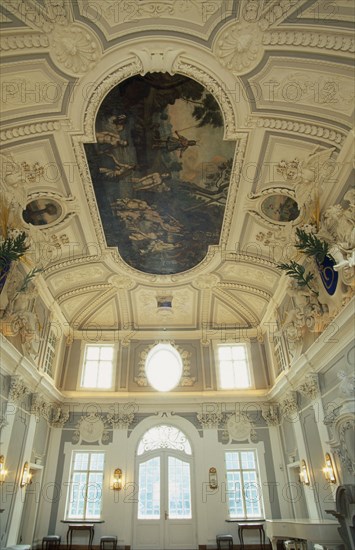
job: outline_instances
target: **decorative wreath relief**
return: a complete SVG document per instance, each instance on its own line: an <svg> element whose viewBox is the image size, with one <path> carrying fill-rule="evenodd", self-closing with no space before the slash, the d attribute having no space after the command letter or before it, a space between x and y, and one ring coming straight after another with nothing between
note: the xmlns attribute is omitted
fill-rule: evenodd
<svg viewBox="0 0 355 550"><path fill-rule="evenodd" d="M57 26L50 35L51 45L50 53L53 60L62 70L68 74L76 75L84 74L94 67L100 55L100 49L99 44L95 36L85 28L77 24L72 24L68 26Z"/></svg>
<svg viewBox="0 0 355 550"><path fill-rule="evenodd" d="M221 64L236 74L243 74L249 72L258 64L262 57L264 51L261 42L261 33L258 25L250 23L236 23L226 28L222 33L217 41L216 54Z"/></svg>

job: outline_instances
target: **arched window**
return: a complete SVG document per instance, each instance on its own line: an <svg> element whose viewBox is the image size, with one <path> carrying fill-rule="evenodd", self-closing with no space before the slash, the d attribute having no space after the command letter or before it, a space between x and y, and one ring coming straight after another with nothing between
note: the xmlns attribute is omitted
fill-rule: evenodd
<svg viewBox="0 0 355 550"><path fill-rule="evenodd" d="M155 389L159 391L169 391L178 385L182 375L183 369L182 359L178 351L170 344L160 343L153 347L148 354L146 359L145 370L149 384Z"/></svg>

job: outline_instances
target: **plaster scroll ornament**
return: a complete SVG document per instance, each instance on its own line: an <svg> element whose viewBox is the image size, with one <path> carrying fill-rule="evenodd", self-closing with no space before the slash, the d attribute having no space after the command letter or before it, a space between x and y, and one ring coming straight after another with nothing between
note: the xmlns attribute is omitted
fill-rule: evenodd
<svg viewBox="0 0 355 550"><path fill-rule="evenodd" d="M331 148L321 151L317 151L318 147L304 160L300 160L296 158L291 161L281 160L278 165L277 171L283 176L285 180L291 182L294 186L295 198L299 208L307 220L315 219L318 223L319 219L319 194L325 178L331 174L333 170L333 163L329 160L335 148Z"/></svg>
<svg viewBox="0 0 355 550"><path fill-rule="evenodd" d="M95 66L101 56L101 52L99 42L97 38L89 28L77 23L71 23L65 26L61 25L56 25L49 36L50 40L50 53L51 57L58 67L67 74L74 76L79 76L85 74Z"/></svg>
<svg viewBox="0 0 355 550"><path fill-rule="evenodd" d="M240 75L247 73L254 69L262 58L264 51L262 44L262 35L258 24L246 22L240 23L233 23L223 29L216 42L215 53L221 64L235 74Z"/></svg>
<svg viewBox="0 0 355 550"><path fill-rule="evenodd" d="M134 280L124 275L111 275L108 280L110 284L118 289L124 289L128 290L135 286Z"/></svg>
<svg viewBox="0 0 355 550"><path fill-rule="evenodd" d="M42 418L49 422L51 415L51 405L45 401L41 395L35 392L32 396L31 409L31 413L35 416L38 422Z"/></svg>
<svg viewBox="0 0 355 550"><path fill-rule="evenodd" d="M217 286L220 281L220 279L217 275L213 274L207 274L199 276L194 282L193 285L199 289L203 290L204 289L211 289Z"/></svg>

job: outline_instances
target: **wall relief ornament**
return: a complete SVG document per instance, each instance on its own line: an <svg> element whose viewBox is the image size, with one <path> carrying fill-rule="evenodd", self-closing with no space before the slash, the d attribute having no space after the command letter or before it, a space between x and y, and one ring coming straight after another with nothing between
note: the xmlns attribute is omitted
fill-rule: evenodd
<svg viewBox="0 0 355 550"><path fill-rule="evenodd" d="M226 429L228 432L231 441L244 441L246 440L256 442L256 433L253 427L252 423L247 416L248 415L242 414L237 415L233 414L227 416L226 423Z"/></svg>
<svg viewBox="0 0 355 550"><path fill-rule="evenodd" d="M101 50L99 41L95 34L86 26L76 23L71 23L66 25L56 25L49 35L50 45L50 56L57 66L65 73L74 76L79 76L85 74L95 66L101 55Z"/></svg>
<svg viewBox="0 0 355 550"><path fill-rule="evenodd" d="M86 416L82 416L78 422L72 440L80 444L83 442L91 443L98 442L101 444L108 441L107 422L106 418L100 415L95 412L91 412Z"/></svg>
<svg viewBox="0 0 355 550"><path fill-rule="evenodd" d="M298 224L302 218L302 211L300 211L297 203L294 190L289 187L276 185L263 189L261 192L249 194L245 206L246 211L255 218L263 225L275 229L276 231L291 222L295 222L292 225ZM283 231L285 242L287 237L286 232L292 230L287 227L287 231Z"/></svg>
<svg viewBox="0 0 355 550"><path fill-rule="evenodd" d="M281 160L278 165L277 171L282 175L285 180L291 183L294 187L295 199L306 220L316 219L319 214L317 210L319 207L319 196L322 186L325 182L327 177L332 175L334 168L334 162L329 160L335 148L318 151L318 146L306 159L302 160L296 158L292 160Z"/></svg>

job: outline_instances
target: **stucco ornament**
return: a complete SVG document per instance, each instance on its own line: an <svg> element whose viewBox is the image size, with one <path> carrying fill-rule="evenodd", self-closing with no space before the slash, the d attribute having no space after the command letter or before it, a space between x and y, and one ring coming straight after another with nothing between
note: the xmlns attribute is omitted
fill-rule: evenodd
<svg viewBox="0 0 355 550"><path fill-rule="evenodd" d="M70 75L76 76L84 74L93 68L96 64L101 54L99 43L95 35L87 28L76 23L65 26L57 25L50 35L50 53L51 57L58 67L66 73Z"/></svg>
<svg viewBox="0 0 355 550"><path fill-rule="evenodd" d="M303 160L296 158L290 161L281 160L278 165L277 172L281 174L287 182L291 182L294 186L295 198L299 208L307 219L315 218L317 215L317 211L319 199L319 194L324 181L331 174L334 169L334 165L330 158L335 148L318 151L317 148L311 152L307 158Z"/></svg>
<svg viewBox="0 0 355 550"><path fill-rule="evenodd" d="M344 207L340 204L336 204L329 207L323 212L321 219L321 225L319 233L320 237L331 245L330 251L332 255L337 263L333 269L337 271L347 268L351 268L354 272L355 259L355 190L351 189L344 195L343 202L348 205Z"/></svg>
<svg viewBox="0 0 355 550"><path fill-rule="evenodd" d="M234 23L226 27L219 36L216 43L215 53L221 64L235 74L241 75L249 72L258 64L262 57L264 50L261 43L262 35L258 24L245 22L241 23Z"/></svg>
<svg viewBox="0 0 355 550"><path fill-rule="evenodd" d="M91 412L86 416L82 416L78 422L76 431L74 433L73 440L79 442L84 441L90 443L107 441L108 437L106 429L106 423L102 417L95 412Z"/></svg>
<svg viewBox="0 0 355 550"><path fill-rule="evenodd" d="M252 428L252 424L246 416L240 415L233 415L228 418L226 424L227 430L231 439L237 441L242 441L249 440L251 436Z"/></svg>

